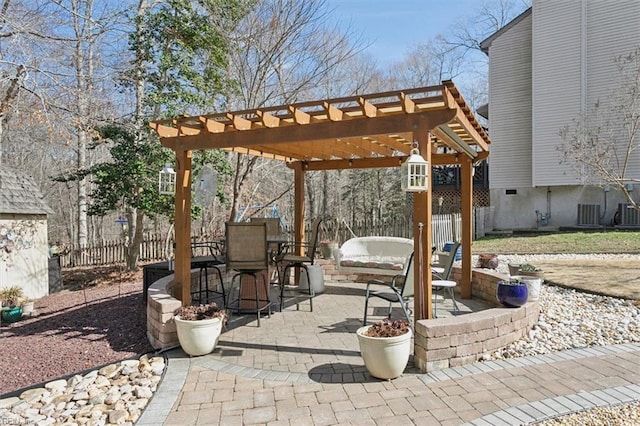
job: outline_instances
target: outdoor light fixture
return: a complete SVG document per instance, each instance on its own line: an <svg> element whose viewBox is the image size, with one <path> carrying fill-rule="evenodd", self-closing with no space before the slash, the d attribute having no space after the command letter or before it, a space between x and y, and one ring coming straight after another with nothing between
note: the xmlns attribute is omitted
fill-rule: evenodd
<svg viewBox="0 0 640 426"><path fill-rule="evenodd" d="M159 173L159 181L158 179L159 187L159 193L166 195L174 195L176 186L176 173L172 167L167 163L166 163L163 169Z"/></svg>
<svg viewBox="0 0 640 426"><path fill-rule="evenodd" d="M421 156L416 142L414 140L410 154L406 161L401 166L402 188L404 192L425 192L428 188L428 162Z"/></svg>

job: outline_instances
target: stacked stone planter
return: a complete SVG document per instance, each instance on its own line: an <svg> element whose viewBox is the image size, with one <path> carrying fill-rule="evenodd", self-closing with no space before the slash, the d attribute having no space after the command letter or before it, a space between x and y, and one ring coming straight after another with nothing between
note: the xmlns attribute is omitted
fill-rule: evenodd
<svg viewBox="0 0 640 426"><path fill-rule="evenodd" d="M537 324L540 310L537 299L517 308L496 307L468 314L439 319L418 321L415 328L414 362L421 371L425 372L472 363L480 359L483 353L494 351L525 336L532 327ZM509 278L502 274L484 269L474 269L472 275L472 296L497 305L496 295L497 283L501 280ZM456 267L452 272L452 279L460 281L460 270Z"/></svg>

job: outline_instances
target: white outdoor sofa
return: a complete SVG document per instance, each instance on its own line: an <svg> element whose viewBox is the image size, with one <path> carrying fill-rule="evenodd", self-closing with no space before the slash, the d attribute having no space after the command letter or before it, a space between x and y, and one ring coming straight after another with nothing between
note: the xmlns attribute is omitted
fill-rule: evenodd
<svg viewBox="0 0 640 426"><path fill-rule="evenodd" d="M346 241L335 253L336 263L338 268L341 272L355 274L363 274L386 275L393 276L398 274L402 274L405 263L413 251L414 243L412 239L395 237L377 236L370 236L368 237L357 237Z"/></svg>

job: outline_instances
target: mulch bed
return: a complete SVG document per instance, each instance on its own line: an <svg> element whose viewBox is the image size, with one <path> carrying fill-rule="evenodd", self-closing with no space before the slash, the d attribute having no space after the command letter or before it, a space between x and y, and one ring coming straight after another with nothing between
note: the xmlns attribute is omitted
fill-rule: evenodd
<svg viewBox="0 0 640 426"><path fill-rule="evenodd" d="M35 304L36 316L10 324L3 323L0 329L0 396L20 389L142 354L152 350L146 336L146 307L142 298L142 272L129 273L121 266L75 268L62 271L63 290L37 300Z"/></svg>

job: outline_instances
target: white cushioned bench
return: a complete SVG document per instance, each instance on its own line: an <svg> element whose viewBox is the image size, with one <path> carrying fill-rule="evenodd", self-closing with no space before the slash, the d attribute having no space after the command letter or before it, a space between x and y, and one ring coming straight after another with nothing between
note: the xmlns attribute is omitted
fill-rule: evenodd
<svg viewBox="0 0 640 426"><path fill-rule="evenodd" d="M357 237L346 241L335 253L337 267L342 272L348 273L363 274L386 275L393 276L402 273L405 263L412 252L414 243L412 239L396 237L374 236L367 237Z"/></svg>

